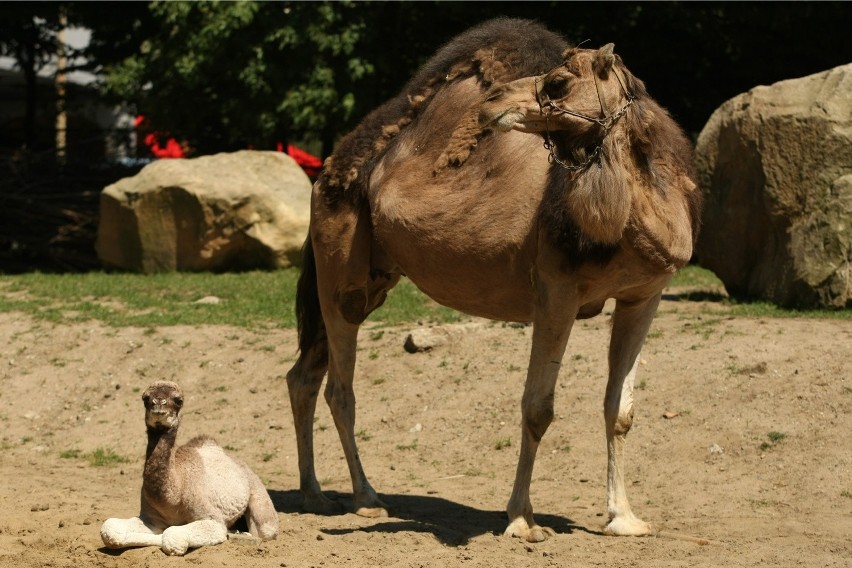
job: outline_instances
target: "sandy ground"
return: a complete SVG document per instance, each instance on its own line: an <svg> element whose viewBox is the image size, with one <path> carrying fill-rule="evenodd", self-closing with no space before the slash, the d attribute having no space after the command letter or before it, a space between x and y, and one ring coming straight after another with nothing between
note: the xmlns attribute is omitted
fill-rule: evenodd
<svg viewBox="0 0 852 568"><path fill-rule="evenodd" d="M557 392L557 417L543 441L533 478L532 498L539 522L555 529L556 536L536 545L501 536L519 445L520 399L532 330L475 320L441 329L453 339L427 353L406 354L402 343L411 329L368 326L362 331L356 386L359 398L358 435L366 472L395 515L382 520L300 514L294 434L284 375L294 359L294 331L249 331L227 327L108 328L95 323L53 326L19 314L0 314L0 567L153 567L185 565L282 567L395 566L768 566L795 567L852 566L852 321L733 318L719 304L681 301L671 295L663 303L645 348L638 382L636 420L627 447L629 493L636 513L670 535L709 539L706 545L672 537L613 538L603 536L606 461L602 414L608 314L575 325ZM205 432L249 464L266 483L280 516L281 533L276 541L261 543L237 539L172 559L153 547L114 552L102 548L98 529L105 518L137 515L145 442L141 390L156 379L176 380L187 395L179 442ZM346 503L351 487L329 411L321 401L316 422L317 465L321 482L331 495ZM125 463L96 467L85 457L101 447L128 458Z"/></svg>

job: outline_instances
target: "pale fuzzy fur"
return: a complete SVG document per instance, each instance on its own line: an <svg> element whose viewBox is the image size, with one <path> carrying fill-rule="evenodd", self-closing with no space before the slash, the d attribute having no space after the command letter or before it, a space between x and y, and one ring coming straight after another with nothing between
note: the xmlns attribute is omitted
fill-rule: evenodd
<svg viewBox="0 0 852 568"><path fill-rule="evenodd" d="M139 546L160 546L167 555L184 555L188 549L221 543L227 539L228 528L245 515L251 534L264 540L274 539L278 532L278 515L262 482L246 465L228 456L213 439L202 436L194 438L182 447L174 448L174 440L180 420L182 396L176 384L160 380L146 389L146 422L149 434L149 446L146 460L139 516L128 519L109 518L101 527L101 538L108 548L121 548Z"/></svg>

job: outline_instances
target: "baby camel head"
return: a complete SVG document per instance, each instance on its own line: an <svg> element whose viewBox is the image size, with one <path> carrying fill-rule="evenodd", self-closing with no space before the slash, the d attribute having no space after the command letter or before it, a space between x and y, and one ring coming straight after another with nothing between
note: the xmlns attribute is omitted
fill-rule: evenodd
<svg viewBox="0 0 852 568"><path fill-rule="evenodd" d="M145 406L145 421L148 428L156 430L167 430L178 427L180 419L180 413L184 401L182 392L176 383L168 381L157 381L149 386L141 396Z"/></svg>

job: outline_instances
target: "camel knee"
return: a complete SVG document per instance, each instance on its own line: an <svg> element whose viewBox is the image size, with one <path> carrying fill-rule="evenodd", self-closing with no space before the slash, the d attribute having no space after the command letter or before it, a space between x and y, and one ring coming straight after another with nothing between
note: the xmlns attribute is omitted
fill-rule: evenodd
<svg viewBox="0 0 852 568"><path fill-rule="evenodd" d="M273 523L268 523L260 524L257 528L257 535L260 539L264 541L273 540L277 538L279 527L277 522Z"/></svg>
<svg viewBox="0 0 852 568"><path fill-rule="evenodd" d="M109 548L122 548L127 540L127 533L126 520L115 518L108 518L103 524L100 530L102 540L105 546Z"/></svg>
<svg viewBox="0 0 852 568"><path fill-rule="evenodd" d="M366 290L361 288L346 291L340 294L338 301L338 307L343 318L350 324L360 325L366 318L368 314L368 299Z"/></svg>
<svg viewBox="0 0 852 568"><path fill-rule="evenodd" d="M315 399L318 395L323 375L304 368L300 359L286 375L289 393L292 397Z"/></svg>
<svg viewBox="0 0 852 568"><path fill-rule="evenodd" d="M612 428L612 433L617 436L626 436L629 432L633 424L634 412L632 405L628 408L621 408L615 412L606 411L605 414L608 427Z"/></svg>
<svg viewBox="0 0 852 568"><path fill-rule="evenodd" d="M525 405L524 412L524 426L536 442L540 441L554 418L553 403L553 398L550 397L538 403L529 404Z"/></svg>

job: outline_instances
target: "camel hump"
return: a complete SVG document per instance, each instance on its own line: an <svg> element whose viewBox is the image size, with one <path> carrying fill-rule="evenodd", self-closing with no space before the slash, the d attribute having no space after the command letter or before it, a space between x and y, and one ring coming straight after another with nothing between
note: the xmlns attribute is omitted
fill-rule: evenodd
<svg viewBox="0 0 852 568"><path fill-rule="evenodd" d="M475 76L483 92L493 84L544 73L561 62L561 55L568 45L562 37L536 22L522 19L497 18L470 29L451 40L426 62L396 97L388 101L368 115L352 132L342 139L334 153L326 161L318 180L327 197L338 199L346 195L354 201L365 195L367 182L373 167L393 139L414 121L429 105L437 92L446 85ZM466 129L460 135L466 145L477 138ZM466 151L454 152L463 157Z"/></svg>
<svg viewBox="0 0 852 568"><path fill-rule="evenodd" d="M183 447L190 448L199 448L203 446L219 446L215 439L210 436L206 435L199 435L189 440Z"/></svg>

